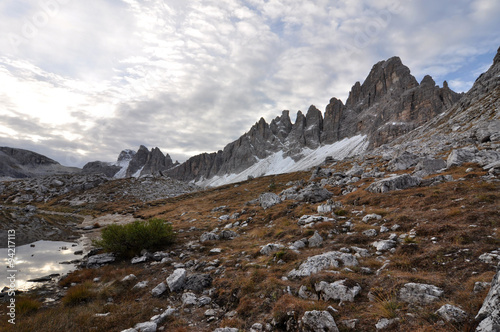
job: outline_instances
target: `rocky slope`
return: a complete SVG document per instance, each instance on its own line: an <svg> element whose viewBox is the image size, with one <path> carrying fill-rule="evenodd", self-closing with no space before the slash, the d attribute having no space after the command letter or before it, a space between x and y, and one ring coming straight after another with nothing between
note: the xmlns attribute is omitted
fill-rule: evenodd
<svg viewBox="0 0 500 332"><path fill-rule="evenodd" d="M96 173L100 173L110 177L119 178L153 176L162 176L164 172L173 167L176 166L169 155L164 155L159 148L153 148L150 152L146 147L141 145L137 152L130 150L124 150L120 153L116 162L114 163L98 161L87 163L83 168L83 172L89 174Z"/></svg>
<svg viewBox="0 0 500 332"><path fill-rule="evenodd" d="M476 80L472 88L452 107L415 130L374 151L374 154L383 154L387 151L407 152L437 156L449 153L452 149L467 148L462 154L462 158L471 161L480 161L484 166L498 160L500 141L500 47L491 67Z"/></svg>
<svg viewBox="0 0 500 332"><path fill-rule="evenodd" d="M47 157L31 151L7 147L0 147L0 178L24 178L42 175L75 173L79 170L76 168L66 167L61 165L57 162Z"/></svg>
<svg viewBox="0 0 500 332"><path fill-rule="evenodd" d="M194 157L167 172L168 176L185 181L197 181L241 173L257 163L279 153L283 161L290 157L295 163L317 149L359 135L364 136L366 144L361 150L370 149L391 141L425 123L456 103L462 96L450 90L446 82L441 89L430 76L425 76L420 85L397 56L375 64L362 85L358 81L352 88L345 105L339 99L332 98L324 114L314 106L310 107L305 115L299 110L294 124L290 121L289 111L284 111L269 124L262 118L246 133L237 140L227 145L223 150L210 154L206 153ZM354 150L351 155L361 152L359 148ZM274 174L271 170L267 170L262 174ZM336 151L332 150L332 158L336 157ZM350 155L341 155L342 159ZM259 177L261 174L251 174ZM283 168L282 172L289 171Z"/></svg>

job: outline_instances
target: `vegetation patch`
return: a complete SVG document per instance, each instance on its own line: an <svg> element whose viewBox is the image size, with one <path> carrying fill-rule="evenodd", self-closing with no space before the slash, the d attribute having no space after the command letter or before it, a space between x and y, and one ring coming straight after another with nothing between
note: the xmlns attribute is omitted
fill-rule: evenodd
<svg viewBox="0 0 500 332"><path fill-rule="evenodd" d="M94 241L94 245L101 247L106 251L115 253L123 257L132 257L139 254L143 249L150 250L156 250L161 249L173 243L175 239L175 235L172 226L164 220L158 219L151 219L147 221L135 221L132 223L124 225L110 225L102 230L102 239Z"/></svg>

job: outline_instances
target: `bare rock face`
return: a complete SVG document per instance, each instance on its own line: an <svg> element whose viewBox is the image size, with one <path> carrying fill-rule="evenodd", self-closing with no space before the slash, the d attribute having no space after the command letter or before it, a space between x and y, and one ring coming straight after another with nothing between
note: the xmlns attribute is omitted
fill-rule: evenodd
<svg viewBox="0 0 500 332"><path fill-rule="evenodd" d="M433 118L458 101L462 95L452 92L445 83L441 89L430 76L425 76L420 85L397 56L375 64L363 83L357 82L352 88L345 105L338 99L332 98L324 114L314 106L310 107L305 115L299 110L294 124L290 121L289 112L285 111L268 125L264 119L260 119L248 132L216 153L194 156L179 166L167 171L168 176L184 181L199 180L241 172L263 159L281 150L284 157L289 157L296 161L304 157L303 152L305 148L314 150L325 144L331 144L356 135L367 135L372 148L387 143L421 125Z"/></svg>
<svg viewBox="0 0 500 332"><path fill-rule="evenodd" d="M483 303L483 304L476 317L476 321L481 321L476 331L487 332L500 331L500 272L497 272L493 279L490 290L488 294Z"/></svg>
<svg viewBox="0 0 500 332"><path fill-rule="evenodd" d="M149 151L145 146L141 145L139 149L130 162L128 168L127 167L126 177L131 177L133 176L144 167L148 159L149 153Z"/></svg>

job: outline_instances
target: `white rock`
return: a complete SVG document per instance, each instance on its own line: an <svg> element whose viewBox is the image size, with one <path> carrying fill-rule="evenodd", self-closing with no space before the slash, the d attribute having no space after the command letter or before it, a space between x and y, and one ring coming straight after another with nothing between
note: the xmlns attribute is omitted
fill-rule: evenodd
<svg viewBox="0 0 500 332"><path fill-rule="evenodd" d="M198 300L195 294L190 292L187 292L182 295L181 300L183 304L183 306L194 306L198 304Z"/></svg>
<svg viewBox="0 0 500 332"><path fill-rule="evenodd" d="M433 285L416 283L407 283L401 288L399 292L399 296L400 300L408 303L419 304L429 304L438 300L443 295L444 291L441 289Z"/></svg>
<svg viewBox="0 0 500 332"><path fill-rule="evenodd" d="M465 321L467 318L467 313L461 309L455 306L448 304L446 304L436 311L436 315L437 314L442 317L445 321L449 322L458 323Z"/></svg>
<svg viewBox="0 0 500 332"><path fill-rule="evenodd" d="M369 214L365 216L364 216L362 220L362 221L366 223L367 222L373 220L381 220L382 218L382 216L377 214Z"/></svg>
<svg viewBox="0 0 500 332"><path fill-rule="evenodd" d="M153 322L142 322L144 323L139 323L134 326L134 329L138 331L139 332L156 332L157 330L157 324Z"/></svg>
<svg viewBox="0 0 500 332"><path fill-rule="evenodd" d="M380 240L382 241L377 241L372 243L372 247L373 245L377 250L378 251L386 251L396 247L397 243L396 241L390 240Z"/></svg>
<svg viewBox="0 0 500 332"><path fill-rule="evenodd" d="M336 300L354 302L354 298L361 292L361 287L358 285L351 287L344 285L346 280L340 280L332 283L329 283L322 281L316 284L315 288L317 292L321 292L321 299L327 301L331 299Z"/></svg>
<svg viewBox="0 0 500 332"><path fill-rule="evenodd" d="M155 297L159 297L160 296L167 290L167 286L163 282L159 284L156 287L151 290L151 294Z"/></svg>
<svg viewBox="0 0 500 332"><path fill-rule="evenodd" d="M144 281L140 282L135 285L134 285L132 289L142 289L146 287L147 287L148 283L148 281Z"/></svg>
<svg viewBox="0 0 500 332"><path fill-rule="evenodd" d="M323 239L320 234L316 231L315 231L314 235L308 239L308 246L311 247L319 247L322 245L323 241Z"/></svg>
<svg viewBox="0 0 500 332"><path fill-rule="evenodd" d="M286 247L282 244L270 243L262 247L261 248L260 253L263 255L270 255Z"/></svg>
<svg viewBox="0 0 500 332"><path fill-rule="evenodd" d="M313 310L315 311L309 311L305 312L303 318L302 316L301 322L303 327L302 331L307 331L340 332L336 324L334 319L328 311L319 311Z"/></svg>
<svg viewBox="0 0 500 332"><path fill-rule="evenodd" d="M169 288L171 292L175 292L180 290L183 288L186 281L186 270L182 268L181 268L174 270L174 272L166 279Z"/></svg>
<svg viewBox="0 0 500 332"><path fill-rule="evenodd" d="M325 269L338 267L340 266L339 261L345 266L358 266L359 264L355 256L351 254L335 251L331 251L326 253L314 256L308 257L306 261L301 264L298 269L293 269L288 275L289 278L305 277L319 272Z"/></svg>

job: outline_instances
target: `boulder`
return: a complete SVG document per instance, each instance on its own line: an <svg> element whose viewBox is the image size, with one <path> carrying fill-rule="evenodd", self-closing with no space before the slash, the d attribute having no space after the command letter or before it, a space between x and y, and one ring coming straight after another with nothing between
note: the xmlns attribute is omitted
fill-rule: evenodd
<svg viewBox="0 0 500 332"><path fill-rule="evenodd" d="M263 209L267 209L277 204L281 203L281 199L278 195L268 192L270 193L265 193L261 194L259 198L259 202L261 206Z"/></svg>
<svg viewBox="0 0 500 332"><path fill-rule="evenodd" d="M336 324L334 319L328 311L319 311L316 310L312 311L306 311L301 319L301 331L322 332L340 332Z"/></svg>
<svg viewBox="0 0 500 332"><path fill-rule="evenodd" d="M456 149L451 152L447 159L447 168L449 168L455 166L459 166L463 164L463 163L472 162L478 162L477 154L479 151L475 148L462 148L460 149Z"/></svg>
<svg viewBox="0 0 500 332"><path fill-rule="evenodd" d="M167 287L163 281L162 283L158 284L151 292L153 296L154 297L158 297L162 295L167 289Z"/></svg>
<svg viewBox="0 0 500 332"><path fill-rule="evenodd" d="M415 304L423 304L423 305L432 303L438 300L443 295L444 291L441 289L433 285L416 283L407 283L401 288L399 292L399 296L400 300L408 303Z"/></svg>
<svg viewBox="0 0 500 332"><path fill-rule="evenodd" d="M174 271L167 279L167 284L171 292L176 292L181 290L184 288L186 280L186 270L182 268L181 268L174 270Z"/></svg>
<svg viewBox="0 0 500 332"><path fill-rule="evenodd" d="M114 262L116 258L115 257L113 253L103 253L105 254L101 254L89 257L87 263L87 267L99 266L101 265L108 264Z"/></svg>
<svg viewBox="0 0 500 332"><path fill-rule="evenodd" d="M331 299L335 300L354 302L354 298L361 292L361 288L358 284L351 286L346 285L346 280L340 280L332 283L329 283L322 281L316 284L315 287L316 291L321 293L321 299L327 301Z"/></svg>
<svg viewBox="0 0 500 332"><path fill-rule="evenodd" d="M386 251L396 247L397 243L396 241L390 240L380 240L382 241L377 241L372 243L372 247L373 245L377 250L378 251Z"/></svg>
<svg viewBox="0 0 500 332"><path fill-rule="evenodd" d="M208 274L192 274L186 278L186 281L183 289L195 291L196 292L200 292L207 288L211 286L212 282L212 277Z"/></svg>
<svg viewBox="0 0 500 332"><path fill-rule="evenodd" d="M411 153L405 151L403 154L398 157L394 159L389 163L388 170L392 172L396 171L405 170L414 166L419 162L420 158L420 157Z"/></svg>
<svg viewBox="0 0 500 332"><path fill-rule="evenodd" d="M200 238L200 242L212 241L219 240L219 236L217 234L210 232L206 232L202 234Z"/></svg>
<svg viewBox="0 0 500 332"><path fill-rule="evenodd" d="M139 323L134 326L134 329L138 332L156 332L157 330L157 324L153 322L142 322L144 323Z"/></svg>
<svg viewBox="0 0 500 332"><path fill-rule="evenodd" d="M419 161L415 168L415 174L420 177L423 177L432 174L434 174L443 169L447 167L447 163L442 159L438 159L426 158Z"/></svg>
<svg viewBox="0 0 500 332"><path fill-rule="evenodd" d="M222 240L232 240L237 237L238 237L238 234L236 232L228 230L224 230L219 234L219 238Z"/></svg>
<svg viewBox="0 0 500 332"><path fill-rule="evenodd" d="M316 231L315 231L314 235L308 239L308 246L311 247L319 247L322 245L323 241L323 239L320 234Z"/></svg>
<svg viewBox="0 0 500 332"><path fill-rule="evenodd" d="M468 316L466 312L459 308L455 306L449 304L445 304L436 311L436 315L437 314L445 320L445 321L453 323L460 323L466 320Z"/></svg>
<svg viewBox="0 0 500 332"><path fill-rule="evenodd" d="M189 306L194 306L198 304L198 300L195 294L190 292L185 292L187 293L182 294L181 300L184 307Z"/></svg>
<svg viewBox="0 0 500 332"><path fill-rule="evenodd" d="M263 246L261 248L260 253L263 255L270 255L284 248L285 248L285 246L281 244L270 243Z"/></svg>
<svg viewBox="0 0 500 332"><path fill-rule="evenodd" d="M389 328L398 322L399 322L399 318L392 319L382 318L376 323L376 325L375 326L377 330L384 330Z"/></svg>
<svg viewBox="0 0 500 332"><path fill-rule="evenodd" d="M365 216L364 216L362 220L362 221L366 223L372 220L381 220L382 218L382 216L377 214L369 214Z"/></svg>
<svg viewBox="0 0 500 332"><path fill-rule="evenodd" d="M478 328L475 331L487 332L500 331L500 272L497 272L492 281L490 290L483 303L483 304L476 317L476 321L480 321Z"/></svg>
<svg viewBox="0 0 500 332"><path fill-rule="evenodd" d="M405 189L417 186L421 183L421 179L415 176L411 176L407 174L402 174L404 175L395 176L377 181L368 186L366 190L373 193L383 193L395 190Z"/></svg>
<svg viewBox="0 0 500 332"><path fill-rule="evenodd" d="M307 258L307 260L300 265L298 269L294 269L287 275L292 278L306 277L319 272L325 269L331 268L335 268L339 267L341 263L345 266L358 266L359 264L355 256L351 254L334 251L329 252Z"/></svg>

